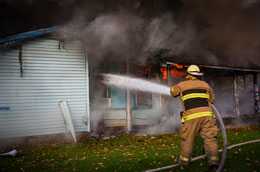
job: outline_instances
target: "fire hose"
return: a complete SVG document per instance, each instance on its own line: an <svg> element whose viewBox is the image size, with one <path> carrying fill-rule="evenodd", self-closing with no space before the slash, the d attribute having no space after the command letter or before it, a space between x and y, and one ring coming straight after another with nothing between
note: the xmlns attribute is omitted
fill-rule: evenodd
<svg viewBox="0 0 260 172"><path fill-rule="evenodd" d="M150 82L148 81L137 79L138 78L127 77L119 75L107 74L103 74L104 79L103 83L110 85L117 86L121 88L125 88L130 89L143 91L148 92L158 93L170 96L169 87L155 83ZM227 136L225 126L222 118L221 115L215 106L212 103L212 107L215 113L216 118L219 124L223 139L223 149L218 151L222 152L222 154L220 162L218 168L215 172L220 172L223 170L227 154L227 150L230 149L247 144L255 143L260 142L260 139L246 142L234 145L227 147ZM145 171L148 172L155 172L174 168L175 167L179 166L179 164L175 164L164 167L155 169L147 170ZM202 155L191 159L191 162L201 159L205 158L206 156L207 155ZM151 87L147 87L148 84Z"/></svg>
<svg viewBox="0 0 260 172"><path fill-rule="evenodd" d="M220 125L220 129L223 137L223 149L220 149L219 152L222 152L221 160L218 168L216 172L220 172L223 170L227 154L227 150L229 150L242 146L255 143L260 143L260 139L257 139L244 142L227 146L227 136L225 126L221 116L219 112L215 106L213 105L212 104L213 109L215 112L216 117ZM144 172L157 172L159 171L168 170L179 166L178 162L177 164L175 164L159 168L147 170ZM204 154L191 159L191 163L192 162L206 158L206 154Z"/></svg>
<svg viewBox="0 0 260 172"><path fill-rule="evenodd" d="M260 143L260 139L254 139L256 140L252 140L236 144L231 145L227 147L227 150L231 150L231 149L246 145L256 143ZM171 169L175 167L179 166L179 164L175 164L171 165L160 168L148 170L144 171L146 172L154 172L166 170ZM191 162L192 162L206 158L206 157L205 153L204 155L201 155L194 158L192 158ZM222 150L223 149L218 150L221 152Z"/></svg>
<svg viewBox="0 0 260 172"><path fill-rule="evenodd" d="M222 153L221 159L217 170L215 171L217 172L221 172L223 169L225 163L227 152L228 147L227 146L227 138L226 129L222 118L219 112L215 106L215 105L212 104L212 107L215 113L216 119L218 120L220 129L222 134L223 140L223 150L220 150ZM167 166L160 168L148 170L144 171L146 172L154 172L161 171L174 168L178 166L179 166L178 162L177 164L175 164ZM206 156L207 155L202 155L191 159L191 162L201 159L205 158ZM238 146L235 145L232 145L228 148L231 149ZM259 141L260 143L260 138Z"/></svg>
<svg viewBox="0 0 260 172"><path fill-rule="evenodd" d="M225 126L222 118L221 115L213 103L212 106L212 107L215 113L215 115L219 123L220 129L222 134L223 140L223 149L221 158L220 163L217 170L215 171L217 172L221 172L223 170L226 158L227 152L227 135Z"/></svg>

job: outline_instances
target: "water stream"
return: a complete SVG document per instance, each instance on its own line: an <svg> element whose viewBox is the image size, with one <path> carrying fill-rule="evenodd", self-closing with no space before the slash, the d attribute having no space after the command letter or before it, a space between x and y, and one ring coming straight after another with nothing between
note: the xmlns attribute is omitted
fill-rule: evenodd
<svg viewBox="0 0 260 172"><path fill-rule="evenodd" d="M110 85L118 87L124 89L136 90L145 92L149 92L154 93L166 95L170 96L170 87L165 85L149 81L142 79L126 76L122 75L108 74L103 74L103 83L107 85Z"/></svg>

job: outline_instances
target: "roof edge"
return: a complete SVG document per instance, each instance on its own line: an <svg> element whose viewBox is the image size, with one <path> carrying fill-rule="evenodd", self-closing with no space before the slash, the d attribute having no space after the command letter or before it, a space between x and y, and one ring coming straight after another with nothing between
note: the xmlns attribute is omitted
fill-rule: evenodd
<svg viewBox="0 0 260 172"><path fill-rule="evenodd" d="M53 26L53 27L44 28L32 31L25 32L16 34L14 35L8 36L4 38L0 38L0 47L7 47L16 44L20 43L26 40L35 38L52 33L56 32L58 28L57 26Z"/></svg>

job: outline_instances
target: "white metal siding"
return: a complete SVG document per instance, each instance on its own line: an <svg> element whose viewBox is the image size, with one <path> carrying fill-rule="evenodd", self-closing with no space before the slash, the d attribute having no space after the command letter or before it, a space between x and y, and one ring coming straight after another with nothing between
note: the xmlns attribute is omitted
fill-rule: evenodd
<svg viewBox="0 0 260 172"><path fill-rule="evenodd" d="M65 131L64 122L57 103L61 100L67 100L71 110L74 125L77 131L88 131L89 127L83 123L89 118L88 77L88 70L87 61L79 42L64 43L61 47L58 40L46 39L37 39L22 45L23 77L20 76L19 54L19 50L16 49L0 52L0 138L39 135L61 133Z"/></svg>

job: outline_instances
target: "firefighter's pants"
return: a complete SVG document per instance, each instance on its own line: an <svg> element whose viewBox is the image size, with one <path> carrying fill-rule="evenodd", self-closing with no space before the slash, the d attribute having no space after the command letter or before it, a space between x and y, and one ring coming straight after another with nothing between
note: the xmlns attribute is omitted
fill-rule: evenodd
<svg viewBox="0 0 260 172"><path fill-rule="evenodd" d="M217 140L218 128L216 124L216 119L212 117L200 117L202 118L198 118L184 122L181 126L180 130L181 144L181 149L180 160L184 165L188 163L191 157L193 147L196 135L199 134L203 138L204 142L204 148L208 156L210 165L211 164L213 164L217 163L218 159L218 149Z"/></svg>

